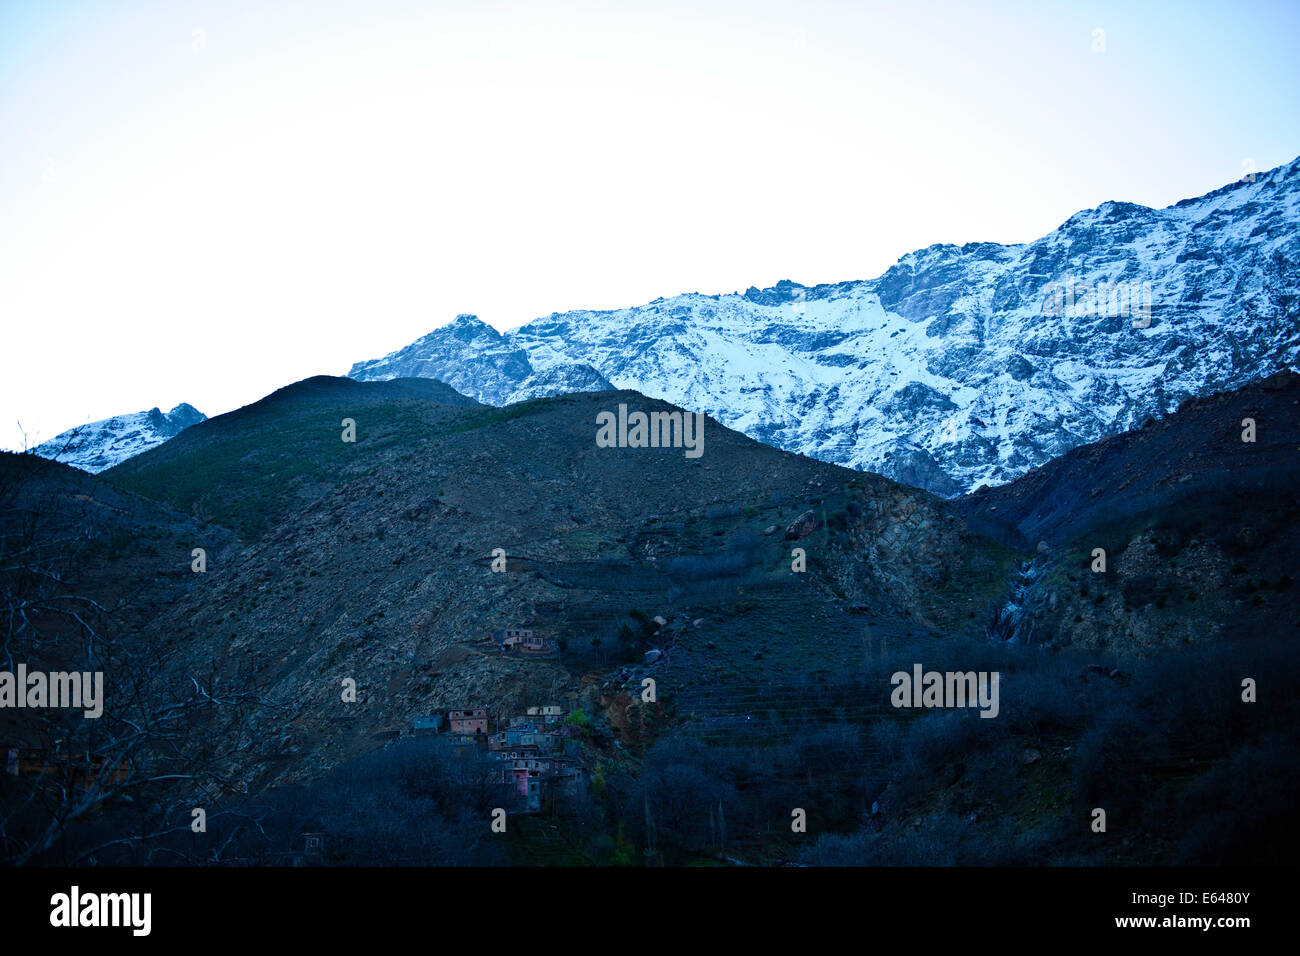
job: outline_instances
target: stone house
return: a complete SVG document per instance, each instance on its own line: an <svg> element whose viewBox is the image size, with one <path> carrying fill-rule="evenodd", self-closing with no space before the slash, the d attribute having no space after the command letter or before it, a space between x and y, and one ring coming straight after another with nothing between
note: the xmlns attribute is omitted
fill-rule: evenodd
<svg viewBox="0 0 1300 956"><path fill-rule="evenodd" d="M455 735L475 735L488 733L488 720L486 708L473 708L449 711L448 718L451 733Z"/></svg>

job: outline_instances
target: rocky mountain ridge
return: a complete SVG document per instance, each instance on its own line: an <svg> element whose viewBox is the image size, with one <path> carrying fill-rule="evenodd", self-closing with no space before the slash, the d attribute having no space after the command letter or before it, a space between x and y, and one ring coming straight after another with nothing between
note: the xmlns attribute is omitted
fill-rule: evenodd
<svg viewBox="0 0 1300 956"><path fill-rule="evenodd" d="M348 374L363 381L415 376L441 379L484 403L499 405L561 392L627 388L702 412L767 444L883 475L948 496L1008 481L1076 446L1114 435L1174 410L1183 399L1235 388L1297 363L1300 337L1300 159L1162 210L1116 201L1077 213L1043 238L1027 244L934 245L906 255L877 279L808 286L789 281L726 295L685 294L622 310L555 313L503 334L468 314L383 358L356 363Z"/></svg>
<svg viewBox="0 0 1300 956"><path fill-rule="evenodd" d="M38 456L62 462L92 473L97 473L161 444L193 425L206 420L207 416L187 403L181 403L165 414L157 407L144 411L119 415L72 428L37 446L32 450Z"/></svg>

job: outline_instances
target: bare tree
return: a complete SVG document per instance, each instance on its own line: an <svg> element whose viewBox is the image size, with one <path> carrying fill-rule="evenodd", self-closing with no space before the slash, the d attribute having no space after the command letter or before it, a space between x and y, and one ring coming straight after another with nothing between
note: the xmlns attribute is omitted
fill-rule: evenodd
<svg viewBox="0 0 1300 956"><path fill-rule="evenodd" d="M239 791L237 776L254 738L246 730L252 714L278 705L247 689L223 687L216 661L205 674L167 665L168 653L117 607L107 607L98 594L118 588L111 559L101 559L106 528L90 515L91 496L78 493L75 473L48 473L6 454L0 464L0 668L13 672L17 660L32 669L102 673L102 716L87 719L81 711L41 708L12 711L29 755L19 779L8 779L0 793L0 862L19 865L40 860L80 863L110 848L147 848L168 834L188 829L201 787L210 797ZM93 838L106 825L112 832L102 841Z"/></svg>

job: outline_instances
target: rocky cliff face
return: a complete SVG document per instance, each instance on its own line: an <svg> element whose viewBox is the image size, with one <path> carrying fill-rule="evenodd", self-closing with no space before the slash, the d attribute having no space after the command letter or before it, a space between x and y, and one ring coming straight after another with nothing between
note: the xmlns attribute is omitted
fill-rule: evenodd
<svg viewBox="0 0 1300 956"><path fill-rule="evenodd" d="M878 279L806 287L789 281L728 295L685 294L618 311L551 314L503 335L468 315L387 357L354 365L350 377L375 380L414 375L438 378L488 404L608 387L629 388L705 413L761 441L837 464L875 471L947 496L1012 479L1070 449L1123 431L1174 409L1182 399L1230 389L1297 363L1300 335L1300 170L1300 160L1161 210L1115 201L1076 214L1044 238L1025 245L936 245L907 255Z"/></svg>

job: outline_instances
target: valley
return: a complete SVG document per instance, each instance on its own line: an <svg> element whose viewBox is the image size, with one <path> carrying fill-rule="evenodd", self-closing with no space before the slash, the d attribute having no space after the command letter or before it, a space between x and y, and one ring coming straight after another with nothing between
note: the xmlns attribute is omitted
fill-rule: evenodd
<svg viewBox="0 0 1300 956"><path fill-rule="evenodd" d="M4 456L6 583L10 606L33 608L4 650L29 666L104 671L104 717L94 722L0 709L0 741L23 746L25 772L5 778L3 856L10 861L256 863L294 858L316 863L848 864L1261 862L1290 851L1297 707L1288 692L1296 677L1294 559L1298 376L1284 373L1185 406L1143 428L1075 450L1011 483L950 501L882 477L778 450L707 419L697 458L672 447L599 447L599 417L622 404L665 422L692 413L633 392L594 391L486 407L433 380L308 378L243 409L199 423L96 477L30 456ZM996 706L897 708L890 676L915 670L998 676ZM1256 780L1257 815L1224 821L1239 779ZM58 775L103 774L97 787L49 789ZM190 809L206 807L208 833L189 831ZM88 599L94 612L70 619L58 606ZM1092 808L1108 809L1109 830L1090 830ZM1241 442L1241 418L1257 420L1257 442ZM207 550L206 571L191 571L192 549ZM1257 699L1242 700L1241 679L1258 681ZM490 829L494 809L507 809L505 832ZM355 421L355 442L340 440L342 420ZM790 830L792 810L804 810L805 829ZM324 843L304 858L304 833Z"/></svg>

